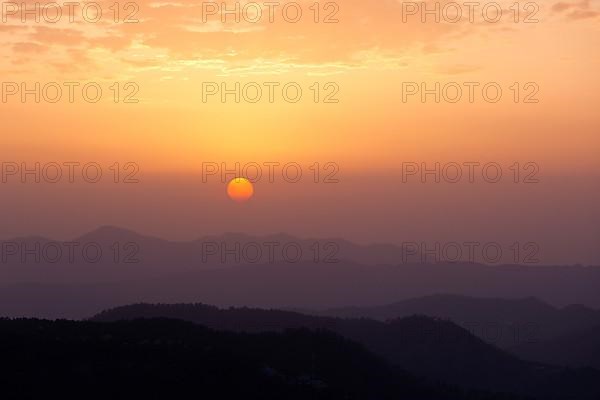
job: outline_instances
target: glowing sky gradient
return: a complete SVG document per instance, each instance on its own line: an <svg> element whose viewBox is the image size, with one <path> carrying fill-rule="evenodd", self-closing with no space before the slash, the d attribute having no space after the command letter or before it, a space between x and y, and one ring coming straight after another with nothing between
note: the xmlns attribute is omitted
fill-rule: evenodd
<svg viewBox="0 0 600 400"><path fill-rule="evenodd" d="M406 196L395 180L402 162L494 161L508 166L516 162L538 162L546 179L533 195L511 185L502 192L513 199L505 212L516 221L502 230L540 232L561 203L575 212L562 222L586 240L576 246L583 260L600 260L593 244L596 233L598 186L600 167L600 76L600 1L540 2L535 24L521 21L530 13L521 9L519 24L514 22L513 1L501 1L504 16L497 24L484 21L478 6L475 22L437 23L430 16L424 24L418 15L403 21L403 2L390 0L339 0L338 23L315 23L310 8L314 0L298 1L305 13L300 23L288 23L276 12L275 22L219 22L219 15L210 15L204 22L202 1L139 1L138 23L113 23L110 1L101 1L105 15L98 23L87 23L76 13L76 22L24 23L12 15L0 24L0 68L3 82L98 82L105 90L102 100L94 105L82 101L35 104L31 98L23 105L17 95L0 104L2 160L15 162L92 161L104 164L136 162L145 181L135 188L182 225L180 230L167 227L168 222L155 215L133 217L130 211L151 207L119 202L128 211L114 212L122 189L99 190L99 203L82 201L88 188L70 198L99 218L76 218L64 210L51 217L38 206L65 200L58 188L29 187L2 197L7 206L20 204L28 209L17 215L4 211L9 223L2 235L33 233L71 234L104 222L188 237L199 231L234 230L288 231L303 234L346 234L358 240L396 241L392 228L385 226L384 218L371 216L367 235L361 217L377 207L389 215ZM230 214L222 185L205 190L202 200L183 196L173 185L190 190L206 161L222 163L280 161L306 164L336 162L346 180L335 188L323 184L303 188L256 185L255 208L253 217ZM203 103L202 89L205 82L224 82L231 87L237 82L296 82L305 90L303 99L294 105L277 98L274 103L220 102L217 97ZM402 90L404 82L428 83L497 82L504 90L501 101L491 104L477 96L475 102L421 102L417 96L403 103ZM133 81L139 88L135 104L113 103L109 86ZM314 103L310 88L314 83L338 85L337 103ZM538 103L513 102L510 85L536 83ZM313 223L305 226L282 217L288 207L313 215ZM460 189L451 189L440 195L452 204L473 194ZM331 198L344 199L343 209L314 211ZM450 222L433 219L413 225L428 230ZM197 204L215 212L210 216L189 218ZM480 219L471 225L473 236L485 230ZM379 207L372 197L377 190L386 192L375 197L386 200ZM470 205L456 219L465 221ZM325 18L333 8L321 10L319 18ZM548 243L564 243L564 238L553 237ZM173 194L168 200L157 196L157 192ZM36 215L37 223L23 222ZM447 228L449 238L457 232ZM129 13L122 9L120 19Z"/></svg>
<svg viewBox="0 0 600 400"><path fill-rule="evenodd" d="M99 157L119 151L153 169L191 169L207 154L220 160L261 159L284 156L295 159L332 158L353 168L372 169L394 160L401 151L416 157L449 158L483 152L493 158L531 158L545 163L552 169L577 166L584 168L598 167L597 107L599 80L597 72L599 65L598 2L544 3L536 15L539 23L514 23L509 1L501 22L488 23L476 13L475 22L435 23L432 16L423 24L417 14L403 24L401 1L340 1L336 24L315 24L308 9L312 1L300 2L306 15L299 24L288 23L276 13L275 22L236 23L232 17L224 25L213 15L202 21L202 2L142 2L134 24L113 23L108 1L104 3L106 16L97 24L86 23L76 12L77 23L69 23L64 16L60 24L24 24L12 17L0 26L2 41L0 65L4 82L96 81L101 82L137 82L139 104L111 104L107 94L101 104L22 104L2 104L4 127L10 134L6 151L20 157ZM340 86L339 104L314 104L307 93L299 104L268 104L202 103L202 81L229 82L300 82L305 89L313 82L335 82ZM401 103L402 82L499 82L506 89L514 82L537 82L540 104L513 104L507 90L498 104L473 103L439 104ZM49 126L43 118L55 118L69 123ZM42 118L26 118L33 112Z"/></svg>

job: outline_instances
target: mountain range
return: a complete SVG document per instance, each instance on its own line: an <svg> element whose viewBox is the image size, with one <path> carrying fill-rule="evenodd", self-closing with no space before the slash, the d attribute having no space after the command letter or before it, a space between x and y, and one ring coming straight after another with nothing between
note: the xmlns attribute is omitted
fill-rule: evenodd
<svg viewBox="0 0 600 400"><path fill-rule="evenodd" d="M289 311L245 308L232 308L222 309L202 304L136 304L103 311L90 319L96 322L113 322L127 320L169 318L184 320L216 330L248 333L281 332L291 329L309 329L313 331L329 331L362 344L370 351L392 364L417 376L457 385L467 389L497 392L508 392L538 398L595 398L600 395L600 371L590 368L569 368L525 361L482 340L450 321L421 316L406 317L383 322L365 318L355 319L311 316Z"/></svg>
<svg viewBox="0 0 600 400"><path fill-rule="evenodd" d="M600 267L588 266L487 265L471 263L402 263L402 248L392 245L363 246L336 239L300 239L285 235L258 237L233 234L208 237L188 242L172 242L113 227L104 227L68 242L62 242L39 238L18 238L1 242L2 258L0 265L0 315L48 318L83 318L98 310L137 302L205 302L221 306L238 305L266 307L313 309L337 308L352 305L367 307L441 293L449 293L471 297L516 299L534 297L554 306L581 305L600 308ZM257 243L263 247L267 243L277 243L279 249L291 243L290 249L303 249L301 259L291 262L292 255L263 262L244 263L250 256L240 257L239 263L226 250L238 246L254 249ZM214 251L214 243L225 248L225 263ZM69 243L78 244L70 260ZM64 250L62 257L55 261L57 248ZM315 262L315 243L319 252ZM102 256L96 260L99 248Z"/></svg>

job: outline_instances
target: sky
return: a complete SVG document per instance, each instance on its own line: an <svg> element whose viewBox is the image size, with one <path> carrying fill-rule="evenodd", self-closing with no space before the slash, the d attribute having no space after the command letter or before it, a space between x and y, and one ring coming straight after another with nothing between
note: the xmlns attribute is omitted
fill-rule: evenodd
<svg viewBox="0 0 600 400"><path fill-rule="evenodd" d="M168 238L190 239L202 234L236 231L260 234L286 232L303 236L333 236L363 242L498 240L504 243L539 242L545 263L600 263L600 183L600 117L597 110L600 98L600 5L599 1L545 2L415 3L390 0L319 2L313 0L292 2L102 1L60 6L60 17L53 3L25 2L27 13L17 3L3 2L0 35L2 174L0 237L37 234L66 239L108 223ZM228 199L222 169L248 174L258 164L262 169L251 200L241 205ZM90 163L103 174L97 182L87 182L78 169ZM493 184L479 169L490 163L503 177ZM282 172L284 166L303 173L297 183ZM458 163L463 177L455 184L449 175ZM440 179L420 173L439 164ZM51 170L61 164L62 178L52 183ZM474 179L469 183L467 163L477 163ZM38 163L41 176L21 174ZM66 162L78 164L71 183ZM278 165L270 182L266 165ZM217 164L219 172L205 176Z"/></svg>

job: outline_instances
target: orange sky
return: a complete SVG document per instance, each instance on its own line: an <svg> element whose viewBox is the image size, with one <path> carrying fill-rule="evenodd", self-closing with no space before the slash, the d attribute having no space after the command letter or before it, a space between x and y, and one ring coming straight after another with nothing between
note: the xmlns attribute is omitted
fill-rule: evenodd
<svg viewBox="0 0 600 400"><path fill-rule="evenodd" d="M73 24L65 14L59 23L34 22L21 23L18 11L5 10L7 22L0 24L2 43L0 62L3 82L42 82L98 82L104 90L101 102L87 105L76 90L74 103L33 104L33 95L22 105L15 94L2 104L3 130L8 133L4 150L20 158L121 158L122 153L151 170L194 169L206 156L216 160L331 159L345 164L348 169L376 169L392 162L400 153L421 159L450 159L485 154L491 159L503 158L534 159L553 169L568 167L598 168L598 130L599 62L598 1L543 4L534 16L538 23L516 23L508 1L500 21L492 24L483 19L480 6L475 8L474 24L465 18L457 23L435 22L433 15L423 24L418 16L406 15L408 23L402 23L402 3L390 0L370 2L347 0L337 3L340 10L321 2L320 19L332 13L339 23L315 23L310 1L299 2L304 14L300 23L287 23L278 7L270 24L267 10L258 24L243 21L253 15L241 13L240 24L231 15L224 25L217 15L207 15L203 21L203 2L140 2L138 11L121 3L120 19L133 12L139 23L114 23L111 2L104 2L104 16L97 24L84 21L81 7L75 8ZM296 82L304 89L302 101L289 105L276 90L274 103L235 103L232 97L223 105L217 95L202 103L202 82L233 83ZM503 98L496 104L485 103L478 90L474 101L435 104L431 95L424 105L416 95L407 103L402 102L402 82L426 82L428 86L453 82L497 82L503 89ZM138 104L111 104L113 83L136 82ZM338 104L314 104L310 87L317 82L321 87L331 81L339 87ZM537 104L513 103L511 86L514 82L538 84ZM522 4L521 20L535 10ZM122 96L134 90L121 90Z"/></svg>
<svg viewBox="0 0 600 400"><path fill-rule="evenodd" d="M435 21L432 15L423 23L418 15L408 15L403 23L403 2L391 0L320 2L317 24L312 0L296 2L303 12L300 22L292 23L282 17L283 3L276 9L272 23L266 10L259 22L244 21L257 15L241 13L239 24L232 15L222 24L220 14L202 16L207 6L201 1L145 1L130 5L119 3L119 23L114 22L113 0L97 2L103 6L103 17L95 23L84 20L81 6L75 8L73 23L65 13L57 24L28 15L24 24L19 10L3 4L0 26L0 66L3 96L0 109L3 162L93 161L105 164L136 162L145 175L198 174L203 162L296 162L305 164L336 162L348 177L395 175L401 162L495 161L507 166L515 162L537 162L548 177L600 176L600 115L597 110L600 103L600 2L596 0L559 2L520 3L519 22L515 22L514 1L502 1L502 19L492 24L481 16L484 1L475 10L473 24L466 13L460 22ZM222 104L218 94L203 102L203 84L210 82L227 85L274 82L281 86L294 81L304 92L298 103L288 103L277 88L272 104L265 94L258 103L228 101ZM478 88L472 103L467 100L466 88L462 101L436 103L430 95L424 104L416 94L403 103L403 85L409 82L424 83L430 88L439 84L477 82L480 87L494 81L504 92L498 103L485 102ZM75 102L67 102L66 88L61 101L34 103L34 95L26 95L26 102L6 91L24 82L31 89L36 84L76 82L80 87L94 81L104 90L99 102L92 104L83 100L81 90L75 89ZM522 102L535 86L537 103ZM519 88L519 102L513 102L515 81ZM119 103L112 102L116 83L119 89ZM272 226L273 231L293 230L291 226ZM315 83L319 88L319 103L313 100ZM332 93L335 103L323 103L323 98ZM122 103L129 93L137 103ZM134 24L121 21L131 14ZM526 16L539 22L525 24ZM359 203L350 213L361 213ZM87 19L95 16L88 8ZM5 232L22 232L19 227ZM364 189L355 196L366 196Z"/></svg>

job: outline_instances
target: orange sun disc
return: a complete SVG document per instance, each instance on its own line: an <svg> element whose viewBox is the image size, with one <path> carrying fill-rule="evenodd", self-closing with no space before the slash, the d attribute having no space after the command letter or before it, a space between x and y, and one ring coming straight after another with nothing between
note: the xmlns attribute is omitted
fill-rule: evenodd
<svg viewBox="0 0 600 400"><path fill-rule="evenodd" d="M230 198L235 201L241 203L245 202L251 198L254 193L254 189L252 183L248 179L244 178L233 178L228 184L227 189L227 193Z"/></svg>

